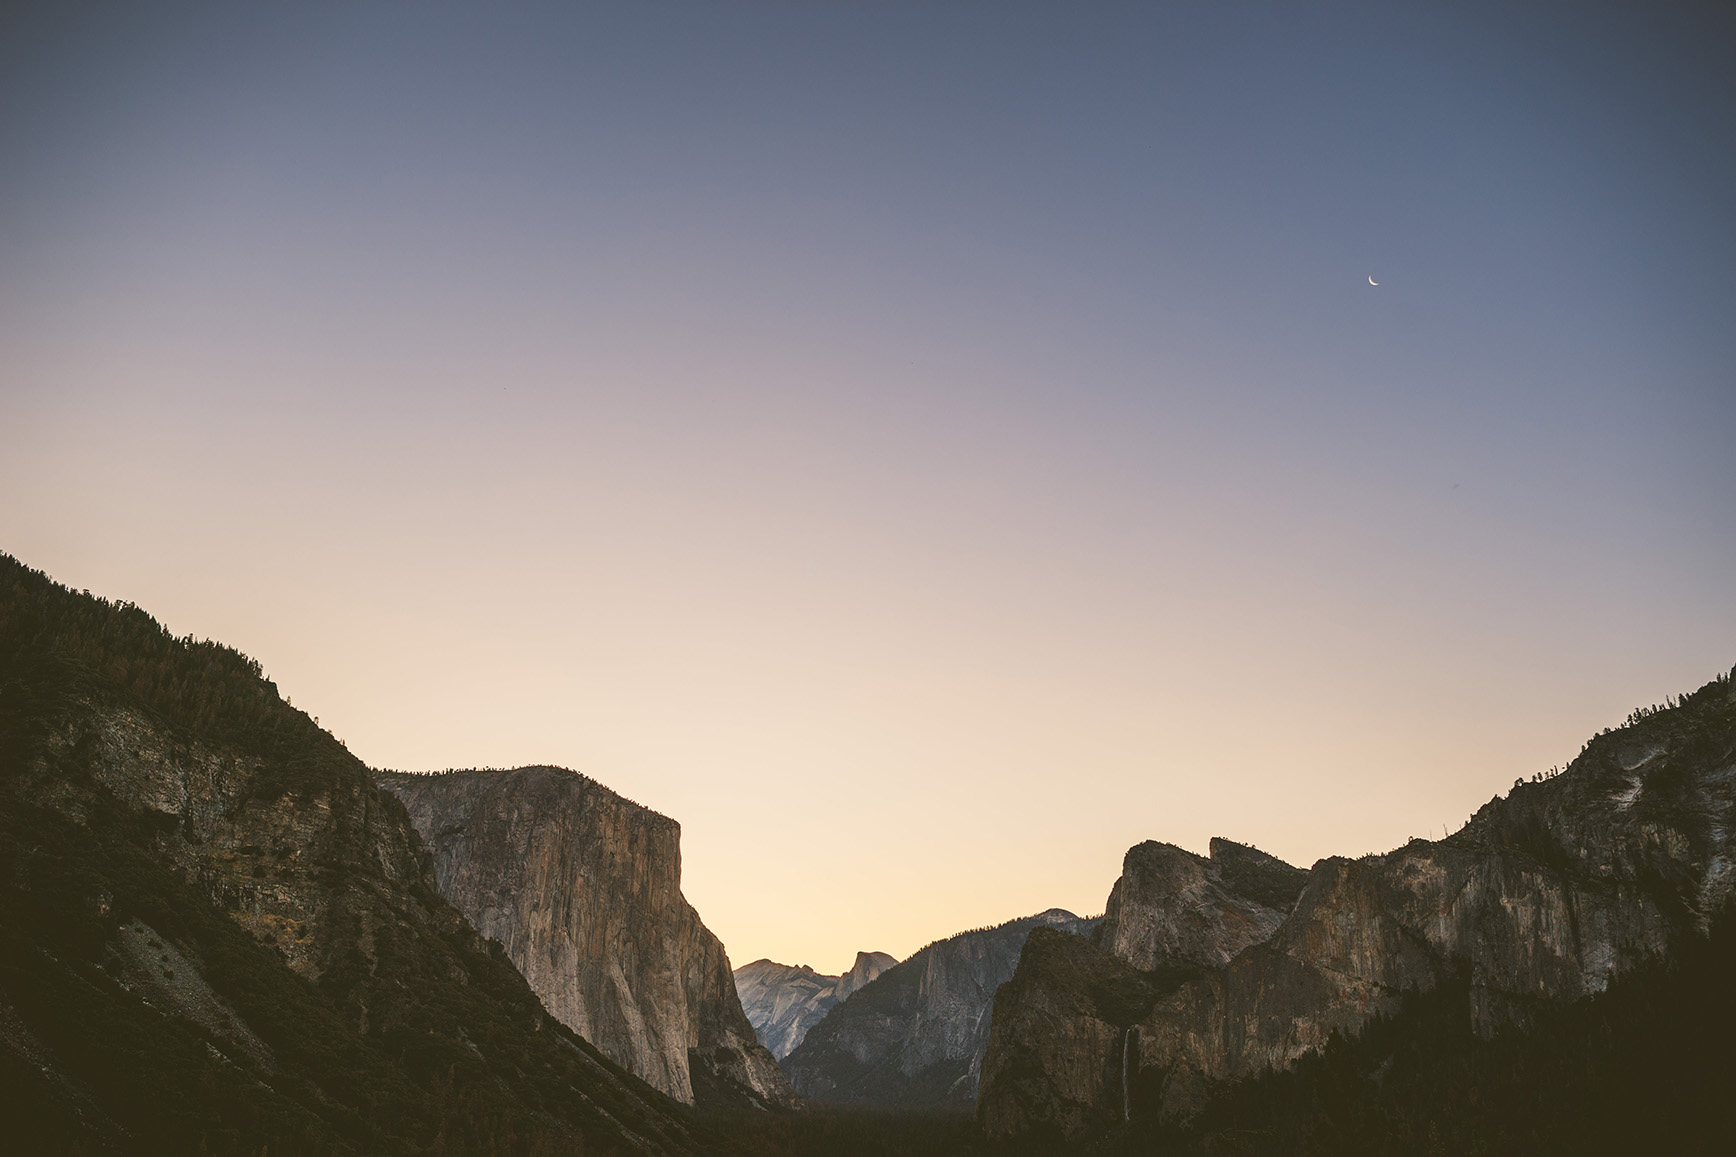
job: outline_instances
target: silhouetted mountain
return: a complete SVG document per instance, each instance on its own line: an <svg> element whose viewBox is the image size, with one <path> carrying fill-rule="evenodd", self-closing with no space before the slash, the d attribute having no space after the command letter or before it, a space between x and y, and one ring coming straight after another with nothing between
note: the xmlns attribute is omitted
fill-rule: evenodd
<svg viewBox="0 0 1736 1157"><path fill-rule="evenodd" d="M705 1133L681 1106L623 1070L547 1013L518 972L435 889L427 857L401 803L375 788L369 770L262 678L258 665L224 646L171 637L142 610L77 594L0 555L0 1087L5 1091L5 1141L12 1152L145 1153L694 1153L708 1147Z"/></svg>
<svg viewBox="0 0 1736 1157"><path fill-rule="evenodd" d="M1152 842L1131 848L1101 924L1055 911L942 940L868 980L882 960L858 957L859 988L834 1005L783 1062L798 1090L837 1107L796 1115L736 1108L704 1118L629 1073L546 1010L499 943L485 941L437 883L477 910L529 971L573 969L574 1015L600 1037L641 1018L609 1046L672 1081L683 1060L696 1102L739 1106L777 1104L721 948L680 898L675 824L555 768L457 775L419 801L440 868L397 798L234 650L170 636L141 610L79 595L0 555L0 1128L10 1149L28 1153L867 1154L1050 1153L1069 1144L1125 1153L1724 1152L1736 1126L1736 1006L1731 813L1736 800L1736 691L1727 677L1592 739L1563 774L1518 785L1451 837L1301 871L1245 846L1214 840L1208 858ZM605 999L579 976L589 960L618 963L623 981ZM601 886L598 900L553 867L570 853ZM969 1105L981 1074L980 1135L950 1110ZM384 777L411 798L437 782ZM762 989L795 982L757 961ZM620 841L590 830L603 819L634 834Z"/></svg>
<svg viewBox="0 0 1736 1157"><path fill-rule="evenodd" d="M978 1115L990 1134L1050 1133L1078 1137L1121 1129L1125 1121L1183 1123L1222 1096L1223 1083L1285 1069L1341 1036L1361 1033L1380 1018L1401 1017L1407 994L1458 993L1426 1004L1434 1017L1453 1006L1462 1030L1482 1042L1556 1019L1560 1006L1606 991L1623 973L1656 965L1704 937L1736 883L1728 834L1736 790L1736 695L1727 676L1665 708L1636 712L1622 729L1595 736L1563 773L1521 784L1484 807L1461 831L1441 841L1415 840L1388 855L1320 861L1283 922L1266 935L1252 934L1269 917L1216 905L1218 932L1174 920L1205 893L1188 873L1172 874L1169 883L1133 880L1137 847L1116 890L1118 931L1090 947L1033 939L1013 981L998 994ZM1249 936L1227 963L1210 958L1237 947L1226 937L1232 915ZM1105 992L1136 993L1137 999L1105 998ZM1176 970L1206 967L1193 979Z"/></svg>

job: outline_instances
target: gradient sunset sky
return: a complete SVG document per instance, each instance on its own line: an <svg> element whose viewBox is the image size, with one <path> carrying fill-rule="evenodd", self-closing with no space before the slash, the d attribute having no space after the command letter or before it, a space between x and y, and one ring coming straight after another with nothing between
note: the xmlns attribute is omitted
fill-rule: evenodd
<svg viewBox="0 0 1736 1157"><path fill-rule="evenodd" d="M0 13L0 548L72 586L144 606L175 632L220 639L258 658L288 696L380 768L564 764L682 822L686 893L738 965L761 956L837 972L862 948L905 955L933 938L1055 906L1099 913L1128 845L1152 838L1199 850L1222 834L1303 864L1442 834L1516 779L1567 761L1588 735L1736 663L1736 25L1727 6L1436 4L331 4L53 4Z"/></svg>

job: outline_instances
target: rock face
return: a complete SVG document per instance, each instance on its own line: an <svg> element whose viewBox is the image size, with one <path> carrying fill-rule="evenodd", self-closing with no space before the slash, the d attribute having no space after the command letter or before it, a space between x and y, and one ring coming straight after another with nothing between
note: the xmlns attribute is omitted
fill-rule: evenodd
<svg viewBox="0 0 1736 1157"><path fill-rule="evenodd" d="M887 970L899 963L896 957L882 952L859 952L850 970L840 977L835 988L835 1001L842 1001L877 978Z"/></svg>
<svg viewBox="0 0 1736 1157"><path fill-rule="evenodd" d="M1138 1024L1161 998L1207 970L1222 967L1239 953L1273 935L1303 887L1309 874L1257 850L1223 839L1213 839L1207 859L1168 844L1146 842L1129 849L1101 922L1089 941L1036 933L1027 942L1012 980L996 993L978 1108L979 1119L990 1135L1003 1136L1035 1130L1071 1137L1108 1128L1127 1115L1137 1072Z"/></svg>
<svg viewBox="0 0 1736 1157"><path fill-rule="evenodd" d="M1123 872L1110 893L1102 923L1095 938L1102 948L1138 970L1148 970L1174 962L1219 968L1248 946L1265 941L1277 930L1306 881L1307 873L1253 848L1219 838L1211 840L1209 860L1171 845L1147 841L1130 849L1125 858Z"/></svg>
<svg viewBox="0 0 1736 1157"><path fill-rule="evenodd" d="M1102 1128L1126 1112L1185 1117L1197 1108L1210 1082L1288 1065L1338 1032L1357 1033L1372 1017L1396 1010L1404 993L1431 990L1451 977L1469 975L1468 1020L1481 1033L1524 1022L1539 1002L1573 999L1604 990L1615 976L1706 930L1711 917L1730 901L1733 879L1728 831L1736 798L1736 695L1726 677L1658 712L1636 714L1625 728L1595 737L1561 775L1525 784L1485 806L1464 829L1442 841L1416 840L1387 855L1325 860L1315 866L1295 906L1270 938L1243 948L1227 962L1155 995L1147 1009L1123 1007L1106 1020L1084 974L1114 968L1100 960L1068 973L1040 955L997 1007L981 1107L984 1128L1001 1136L1048 1124L1069 1136ZM1105 954L1135 972L1162 958L1162 948L1148 952L1144 929L1173 927L1161 890L1120 885L1123 933L1104 937ZM1052 1040L1077 1039L1084 1058L1070 1061ZM1119 1038L1090 1036L1092 1019L1123 1029ZM1095 1066L1118 1074L1093 1084L1074 1070ZM1186 872L1170 876L1185 890L1196 885Z"/></svg>
<svg viewBox="0 0 1736 1157"><path fill-rule="evenodd" d="M528 985L437 892L422 843L399 801L375 788L369 770L310 718L289 706L250 660L220 645L173 638L139 609L80 596L0 555L0 865L0 1069L8 1073L8 1140L21 1151L88 1152L399 1152L694 1153L705 1147L674 1103L550 1020Z"/></svg>
<svg viewBox="0 0 1736 1157"><path fill-rule="evenodd" d="M432 855L435 885L485 936L499 941L549 1012L620 1065L676 1099L689 1103L794 1107L795 1095L743 1012L724 949L680 893L680 825L568 770L531 766L511 771L467 771L428 775L377 772L377 783L401 800Z"/></svg>
<svg viewBox="0 0 1736 1157"><path fill-rule="evenodd" d="M1077 938L1094 928L1096 920L1083 920L1058 908L995 927L963 933L930 945L885 972L831 1009L782 1063L799 1093L815 1101L905 1109L967 1108L974 1102L995 990L1013 975L1023 945L1034 929L1045 928Z"/></svg>
<svg viewBox="0 0 1736 1157"><path fill-rule="evenodd" d="M804 1038L808 1030L839 1002L899 962L887 953L859 952L850 971L842 976L824 976L805 965L791 966L760 959L735 970L734 977L743 1010L762 1044L781 1062Z"/></svg>
<svg viewBox="0 0 1736 1157"><path fill-rule="evenodd" d="M991 1136L1037 1133L1066 1138L1105 1131L1126 1119L1135 1069L1130 1060L1135 1045L1132 1026L1147 1014L1158 998L1201 972L1199 968L1175 967L1142 972L1080 937L1060 935L1039 927L1028 940L1013 978L997 991L978 1104L978 1120Z"/></svg>

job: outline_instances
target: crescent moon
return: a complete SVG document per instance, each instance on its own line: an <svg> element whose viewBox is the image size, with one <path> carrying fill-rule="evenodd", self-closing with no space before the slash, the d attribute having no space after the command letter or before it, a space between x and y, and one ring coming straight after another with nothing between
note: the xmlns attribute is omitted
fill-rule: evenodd
<svg viewBox="0 0 1736 1157"><path fill-rule="evenodd" d="M1378 286L1379 283L1374 280L1370 275L1368 279L1370 286Z"/></svg>

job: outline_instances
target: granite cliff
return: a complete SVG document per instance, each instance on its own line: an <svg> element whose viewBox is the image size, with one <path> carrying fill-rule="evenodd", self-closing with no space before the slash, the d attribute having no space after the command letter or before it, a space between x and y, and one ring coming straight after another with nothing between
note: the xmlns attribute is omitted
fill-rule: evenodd
<svg viewBox="0 0 1736 1157"><path fill-rule="evenodd" d="M1077 937L1090 931L1096 923L1056 908L994 927L962 933L928 945L834 1006L782 1063L800 1095L821 1102L908 1109L967 1107L974 1102L995 990L1013 975L1023 945L1034 929L1046 928Z"/></svg>
<svg viewBox="0 0 1736 1157"><path fill-rule="evenodd" d="M1094 942L1136 969L1149 970L1167 963L1219 968L1248 946L1268 940L1281 924L1307 880L1307 872L1250 847L1214 837L1206 859L1172 845L1146 841L1126 853L1122 874L1112 889Z"/></svg>
<svg viewBox="0 0 1736 1157"><path fill-rule="evenodd" d="M1147 841L1128 850L1102 920L1089 941L1036 930L1026 944L1012 980L996 992L978 1110L984 1129L997 1136L1045 1127L1069 1136L1112 1125L1127 1099L1123 1083L1132 1077L1129 1027L1148 1013L1158 999L1273 935L1302 889L1308 874L1258 850L1223 839L1213 839L1208 859L1171 845Z"/></svg>
<svg viewBox="0 0 1736 1157"><path fill-rule="evenodd" d="M822 975L805 965L789 966L762 958L735 970L734 978L744 1011L760 1040L780 1063L800 1043L810 1028L821 1020L833 1006L899 962L892 955L878 952L859 952L851 969L841 976Z"/></svg>
<svg viewBox="0 0 1736 1157"><path fill-rule="evenodd" d="M680 1106L616 1065L547 1014L521 976L438 894L423 846L404 809L338 741L284 701L251 660L219 645L172 637L140 609L79 595L0 555L0 1082L7 1094L7 1141L22 1152L406 1152L692 1153L708 1145Z"/></svg>
<svg viewBox="0 0 1736 1157"><path fill-rule="evenodd" d="M1625 727L1595 736L1563 772L1524 783L1483 807L1462 830L1441 841L1416 840L1388 854L1316 863L1292 909L1268 938L1249 942L1223 962L1185 955L1188 936L1147 937L1145 929L1173 928L1176 900L1164 889L1193 887L1185 873L1157 889L1118 882L1118 923L1135 934L1105 935L1097 946L1057 945L1033 937L1013 981L997 998L978 1119L992 1136L1048 1128L1075 1137L1144 1115L1184 1121L1221 1081L1285 1067L1323 1047L1334 1033L1355 1035L1378 1017L1396 1015L1407 996L1464 983L1463 1017L1478 1034L1525 1025L1543 1009L1604 991L1622 974L1660 960L1706 932L1713 917L1730 902L1733 881L1728 833L1736 787L1736 697L1726 676L1666 707L1633 713ZM1177 970L1191 964L1210 964L1191 977ZM1231 952L1233 937L1206 946Z"/></svg>
<svg viewBox="0 0 1736 1157"><path fill-rule="evenodd" d="M505 771L465 771L436 774L376 773L377 783L401 800L432 855L435 885L485 937L498 940L550 1013L617 1063L679 1101L707 1106L795 1107L795 1095L743 1012L724 948L681 894L679 824L571 771L546 766Z"/></svg>

